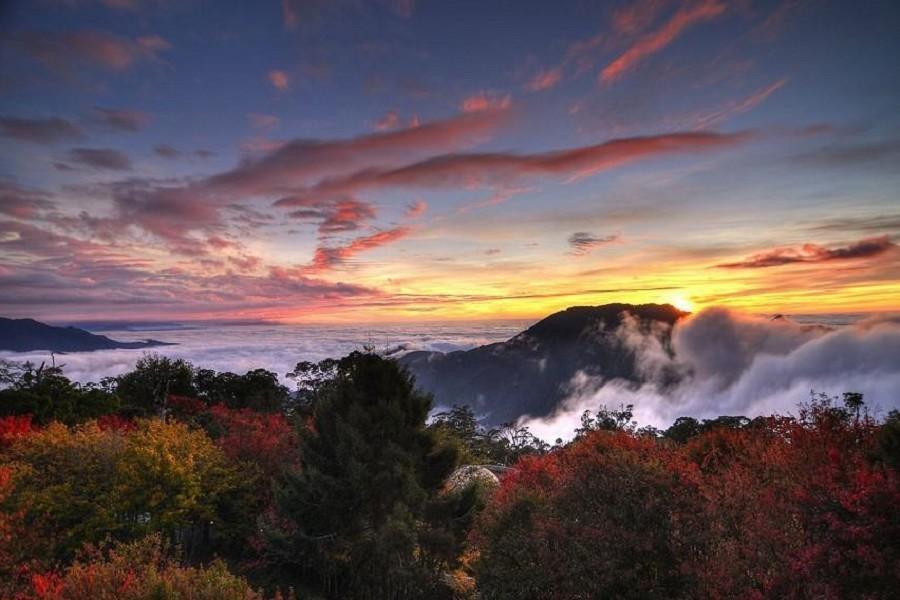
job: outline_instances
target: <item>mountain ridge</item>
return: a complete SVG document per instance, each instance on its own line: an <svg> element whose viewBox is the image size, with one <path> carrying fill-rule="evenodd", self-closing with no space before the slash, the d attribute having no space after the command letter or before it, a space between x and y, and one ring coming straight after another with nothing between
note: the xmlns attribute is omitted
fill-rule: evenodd
<svg viewBox="0 0 900 600"><path fill-rule="evenodd" d="M22 352L39 351L46 351L62 353L117 349L140 349L174 344L151 339L137 342L122 342L72 326L65 327L53 326L30 318L16 319L0 317L0 351Z"/></svg>
<svg viewBox="0 0 900 600"><path fill-rule="evenodd" d="M486 424L493 425L515 420L522 415L543 416L551 413L567 394L566 386L579 371L593 377L616 378L639 382L633 351L621 344L615 333L622 324L625 314L630 314L642 328L660 322L670 326L688 314L668 304L640 304L613 303L599 306L576 306L551 314L508 340L461 351L445 353L429 351L412 352L401 357L398 361L414 375L419 388L434 395L436 406L470 405Z"/></svg>

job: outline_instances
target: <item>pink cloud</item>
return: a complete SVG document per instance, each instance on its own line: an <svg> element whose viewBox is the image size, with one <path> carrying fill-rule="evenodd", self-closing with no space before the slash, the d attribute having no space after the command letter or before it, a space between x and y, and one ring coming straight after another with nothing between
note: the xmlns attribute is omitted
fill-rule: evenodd
<svg viewBox="0 0 900 600"><path fill-rule="evenodd" d="M390 110L374 122L373 126L378 131L385 131L395 129L400 125L400 120L399 113L395 110Z"/></svg>
<svg viewBox="0 0 900 600"><path fill-rule="evenodd" d="M349 197L335 200L306 198L306 199L283 198L283 204L289 204L297 209L289 213L290 217L300 220L317 222L320 236L325 236L335 233L353 231L358 229L366 222L375 217L375 210L371 204Z"/></svg>
<svg viewBox="0 0 900 600"><path fill-rule="evenodd" d="M535 75L525 86L526 90L535 92L547 90L552 88L559 84L563 75L561 66L560 67L544 70Z"/></svg>
<svg viewBox="0 0 900 600"><path fill-rule="evenodd" d="M305 192L277 202L281 206L292 206L297 199L324 197L354 193L364 189L376 189L388 187L471 187L488 186L511 189L511 184L523 178L544 175L562 176L568 179L586 176L645 158L672 154L697 152L733 147L747 140L751 134L744 132L723 134L710 132L684 132L662 135L615 139L594 145L534 154L488 153L447 154L430 158L395 169L366 169L348 176L327 179Z"/></svg>
<svg viewBox="0 0 900 600"><path fill-rule="evenodd" d="M511 95L495 95L482 91L477 94L465 98L460 104L460 109L464 112L475 112L489 110L507 110L511 104Z"/></svg>
<svg viewBox="0 0 900 600"><path fill-rule="evenodd" d="M696 2L690 2L685 6L679 9L672 17L656 30L644 35L613 61L603 68L599 76L600 83L610 83L638 65L641 61L665 48L674 41L689 28L696 24L711 20L725 13L728 6L719 0L700 0Z"/></svg>
<svg viewBox="0 0 900 600"><path fill-rule="evenodd" d="M146 315L196 314L230 316L236 310L295 309L299 304L310 312L326 307L331 309L344 303L377 299L383 295L379 290L362 286L310 278L303 268L288 268L262 265L260 258L243 254L228 257L225 261L208 259L194 260L172 268L155 269L152 260L132 257L118 249L14 221L0 221L0 312L11 315L32 316L43 314L92 316L99 313L133 315L137 309ZM25 265L10 262L7 257L25 254L34 260Z"/></svg>
<svg viewBox="0 0 900 600"><path fill-rule="evenodd" d="M615 33L622 35L634 35L646 30L654 23L668 2L668 0L636 0L625 5L613 12L612 23Z"/></svg>
<svg viewBox="0 0 900 600"><path fill-rule="evenodd" d="M285 91L289 88L290 82L289 76L285 71L276 69L274 70L270 70L267 75L269 82L280 91Z"/></svg>
<svg viewBox="0 0 900 600"><path fill-rule="evenodd" d="M321 246L317 248L312 261L307 269L310 272L323 272L343 264L357 254L374 249L399 240L409 235L411 228L403 226L379 231L369 235L358 237L345 244L336 246Z"/></svg>
<svg viewBox="0 0 900 600"><path fill-rule="evenodd" d="M405 216L409 219L414 219L419 217L425 213L428 207L428 203L421 199L417 200L408 206Z"/></svg>
<svg viewBox="0 0 900 600"><path fill-rule="evenodd" d="M507 109L487 109L482 111L461 114L444 120L421 123L416 126L368 134L343 140L325 141L297 139L286 143L257 159L246 161L235 169L210 178L204 185L212 191L219 190L246 193L276 193L309 183L311 179L362 167L374 168L434 151L447 151L481 142L489 138L497 128L505 124L509 115Z"/></svg>

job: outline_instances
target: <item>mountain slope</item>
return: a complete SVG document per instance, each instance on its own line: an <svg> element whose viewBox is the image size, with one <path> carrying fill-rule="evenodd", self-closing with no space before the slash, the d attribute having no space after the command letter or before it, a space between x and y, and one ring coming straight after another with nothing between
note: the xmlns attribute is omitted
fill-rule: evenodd
<svg viewBox="0 0 900 600"><path fill-rule="evenodd" d="M623 315L628 312L648 328L654 321L671 325L686 314L669 305L648 304L644 305L609 304L601 306L584 306L572 307L549 316L507 341L483 346L471 350L446 353L421 351L405 355L399 360L415 377L419 388L435 395L435 405L444 406L469 404L477 414L483 414L485 424L493 425L514 420L524 414L539 416L549 414L566 395L566 385L579 370L593 376L637 381L633 352L624 347L615 333L622 323Z"/></svg>
<svg viewBox="0 0 900 600"><path fill-rule="evenodd" d="M74 327L56 327L30 319L10 319L0 317L0 350L5 351L23 352L41 350L56 352L75 352L111 349L137 349L170 344L154 340L149 340L138 342L121 342Z"/></svg>

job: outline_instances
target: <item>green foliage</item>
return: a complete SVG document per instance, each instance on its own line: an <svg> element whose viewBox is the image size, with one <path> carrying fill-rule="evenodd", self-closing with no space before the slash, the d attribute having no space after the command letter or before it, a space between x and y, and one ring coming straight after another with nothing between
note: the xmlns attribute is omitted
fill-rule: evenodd
<svg viewBox="0 0 900 600"><path fill-rule="evenodd" d="M420 597L436 586L437 574L428 568L447 561L431 556L426 560L421 551L422 532L427 529L431 548L438 546L435 524L424 526L425 517L442 513L431 506L442 483L457 462L455 448L438 444L437 436L424 425L431 405L430 397L416 392L408 375L393 362L373 354L354 353L335 363L322 364L319 370L333 375L315 382L313 420L310 429L300 431L302 467L288 474L275 493L281 526L270 525L268 536L270 559L328 597Z"/></svg>
<svg viewBox="0 0 900 600"><path fill-rule="evenodd" d="M457 447L460 454L460 462L466 464L500 464L507 465L515 463L522 456L546 452L549 446L533 435L528 428L509 423L487 430L479 424L470 407L454 405L450 410L434 414L430 428L439 438Z"/></svg>
<svg viewBox="0 0 900 600"><path fill-rule="evenodd" d="M280 411L286 408L289 396L287 388L280 384L276 373L262 369L254 369L242 375L228 372L218 373L209 369L196 369L193 374L193 382L197 396L209 405L221 404L232 409L241 409L246 408L257 411L268 412Z"/></svg>
<svg viewBox="0 0 900 600"><path fill-rule="evenodd" d="M0 366L0 385L5 386L0 391L0 417L29 414L37 424L44 424L54 421L73 424L115 412L119 409L120 402L117 396L94 384L81 385L70 381L63 373L63 366L35 366L29 362L18 364L5 361Z"/></svg>
<svg viewBox="0 0 900 600"><path fill-rule="evenodd" d="M626 431L631 432L635 431L637 425L633 418L633 405L623 405L618 409L610 409L603 405L593 413L589 410L585 410L581 416L581 426L575 430L575 435L576 439L585 435L593 431Z"/></svg>
<svg viewBox="0 0 900 600"><path fill-rule="evenodd" d="M140 416L165 415L167 398L171 395L191 397L196 396L196 388L194 384L192 365L183 359L171 359L162 355L148 353L138 360L133 370L119 377L117 383L117 393L123 399L126 410L131 414Z"/></svg>

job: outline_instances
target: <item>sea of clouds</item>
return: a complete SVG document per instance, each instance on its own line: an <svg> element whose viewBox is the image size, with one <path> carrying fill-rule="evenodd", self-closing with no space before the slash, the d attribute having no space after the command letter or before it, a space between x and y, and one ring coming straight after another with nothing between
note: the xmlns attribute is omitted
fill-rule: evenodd
<svg viewBox="0 0 900 600"><path fill-rule="evenodd" d="M707 419L722 415L753 416L796 412L797 404L809 400L811 390L835 396L847 391L862 392L868 405L882 416L891 409L900 408L900 316L880 316L837 327L803 324L787 320L747 315L721 308L708 308L677 323L670 332L659 326L647 328L627 318L615 334L623 346L634 351L643 383L638 385L620 380L595 379L578 373L569 384L570 393L553 414L542 418L523 417L520 422L543 440L570 439L584 410L633 404L637 423L665 428L681 415Z"/></svg>
<svg viewBox="0 0 900 600"><path fill-rule="evenodd" d="M847 324L839 318L817 319L818 324L748 315L720 308L709 308L679 322L669 331L659 324L649 329L628 318L614 334L625 348L635 353L643 385L576 375L569 384L569 394L554 413L544 418L523 417L520 422L544 440L570 439L584 410L633 404L638 424L666 427L680 416L711 418L721 415L756 415L794 412L798 404L809 399L811 390L837 396L846 391L863 392L868 405L882 414L900 406L900 316L872 317ZM342 356L367 347L395 356L411 350L454 351L509 339L530 325L527 321L481 321L465 323L427 323L366 326L330 326L269 324L169 326L142 326L102 329L102 333L116 340L135 341L149 337L177 344L145 350L115 350L55 355L69 378L83 383L127 372L146 351L189 360L197 366L240 373L260 367L275 372L288 384L284 376L299 362ZM15 353L1 352L0 359L51 363L48 352Z"/></svg>
<svg viewBox="0 0 900 600"><path fill-rule="evenodd" d="M0 359L19 362L30 361L37 364L54 361L64 366L64 372L70 379L84 383L127 372L143 354L149 352L190 361L196 366L239 373L258 368L263 368L277 373L285 384L291 383L284 377L299 361L313 361L344 356L353 351L372 346L376 351L394 355L415 350L448 351L469 349L481 345L509 339L531 323L523 321L504 320L461 323L425 323L361 326L339 325L227 324L139 324L115 327L91 327L93 331L119 341L138 341L150 338L176 344L140 350L108 350L59 354L52 357L49 352L34 352L22 353L0 352Z"/></svg>

